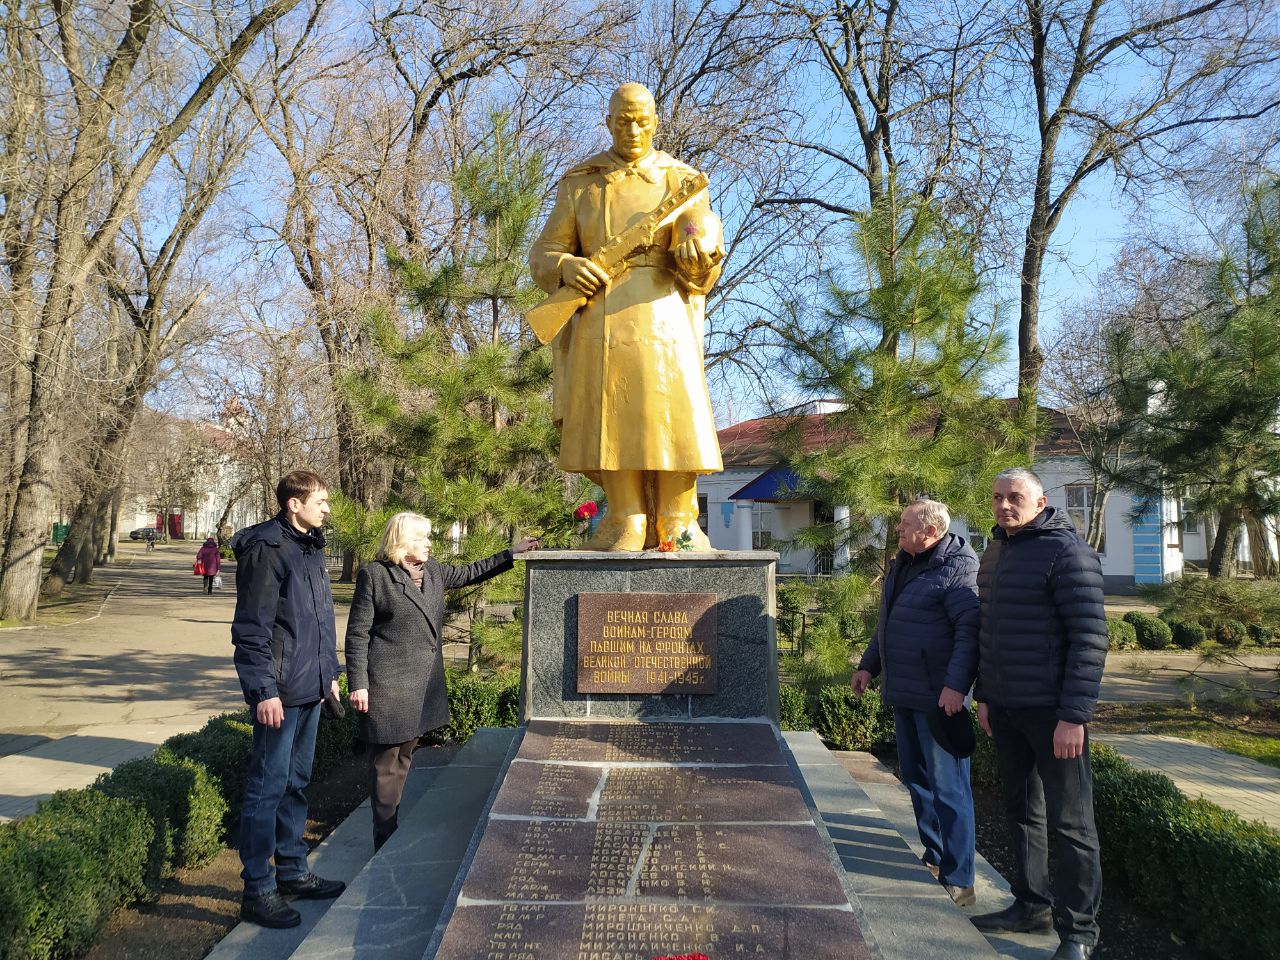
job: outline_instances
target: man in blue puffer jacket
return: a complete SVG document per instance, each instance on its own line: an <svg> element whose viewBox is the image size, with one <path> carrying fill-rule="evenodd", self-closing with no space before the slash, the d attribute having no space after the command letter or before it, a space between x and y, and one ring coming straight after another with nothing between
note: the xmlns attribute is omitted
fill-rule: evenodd
<svg viewBox="0 0 1280 960"><path fill-rule="evenodd" d="M980 725L994 738L1003 787L1005 809L1015 857L1014 904L1004 910L971 918L979 929L990 932L1057 931L1061 944L1051 960L1086 960L1094 954L1098 939L1097 915L1102 887L1098 838L1094 821L1087 727L1096 705L1108 644L1099 556L1078 536L1069 520L1047 504L1039 478L1029 470L1017 468L1000 473L994 482L993 505L997 525L978 572L981 613L977 697ZM1048 836L1054 837L1056 866L1051 890L1048 863Z"/></svg>
<svg viewBox="0 0 1280 960"><path fill-rule="evenodd" d="M343 882L322 879L309 871L304 835L307 816L307 789L311 775L321 703L326 696L338 697L336 639L333 602L320 529L330 511L324 481L312 471L299 470L282 477L275 490L281 511L275 518L240 532L235 538L237 603L232 628L235 663L242 690L253 715L253 742L240 821L239 844L244 885L240 918L270 928L298 926L301 914L283 901L282 894L322 900L340 895Z"/></svg>
<svg viewBox="0 0 1280 960"><path fill-rule="evenodd" d="M928 717L940 707L952 715L965 709L965 697L974 679L977 661L978 600L976 590L977 557L964 539L948 532L950 517L945 504L921 499L906 507L897 528L900 550L885 575L876 634L862 658L851 683L854 694L861 696L874 676L883 673L882 697L893 709L901 777L910 794L924 853L923 860L959 906L973 904L975 826L968 759L954 758L934 739Z"/></svg>

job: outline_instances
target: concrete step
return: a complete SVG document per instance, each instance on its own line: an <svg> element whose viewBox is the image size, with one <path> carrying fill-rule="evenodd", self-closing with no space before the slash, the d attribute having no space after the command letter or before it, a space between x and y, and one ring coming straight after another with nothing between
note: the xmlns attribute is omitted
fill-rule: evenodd
<svg viewBox="0 0 1280 960"><path fill-rule="evenodd" d="M1000 910L1014 902L1006 880L979 854L975 861L976 904L970 907L957 907L920 861L924 851L918 835L909 794L893 773L869 753L829 751L813 733L783 733L800 765L820 813L866 914L872 933L886 960L924 960L928 958L1003 958L1007 960L1045 960L1059 946L1056 936L1012 934L982 935L968 921L968 916Z"/></svg>
<svg viewBox="0 0 1280 960"><path fill-rule="evenodd" d="M513 729L483 728L477 731L450 764L442 768L406 813L402 804L399 829L376 855L372 856L289 956L301 960L421 960L455 880L517 731ZM371 828L367 809L359 825L371 848Z"/></svg>
<svg viewBox="0 0 1280 960"><path fill-rule="evenodd" d="M354 948L341 946L343 936L353 939L353 932L346 929L353 916L363 915L365 927L381 935L387 920L389 938L395 910L378 909L378 897L369 910L363 910L373 888L386 897L391 891L383 878L371 885L366 874L372 871L385 874L385 858L429 833L452 830L460 835L464 851L509 746L514 730L485 729L478 731L448 766L412 768L406 782L398 831L374 859L369 801L365 801L310 854L311 869L323 877L342 880L349 886L335 901L291 901L303 917L300 926L285 930L271 930L247 923L238 924L207 956L206 960L286 960L291 956L307 957L356 956ZM420 960L421 946L416 951L388 952L387 957ZM447 874L446 892L458 865L440 864L437 873ZM429 938L436 918L423 916L424 937ZM427 906L415 900L412 909L420 912Z"/></svg>

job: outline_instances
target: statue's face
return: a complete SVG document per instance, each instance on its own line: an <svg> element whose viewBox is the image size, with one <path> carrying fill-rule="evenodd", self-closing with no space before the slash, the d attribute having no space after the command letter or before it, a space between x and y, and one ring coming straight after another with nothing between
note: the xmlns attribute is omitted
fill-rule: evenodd
<svg viewBox="0 0 1280 960"><path fill-rule="evenodd" d="M657 119L652 103L645 101L624 100L612 106L610 114L606 118L606 126L612 135L615 152L627 161L636 161L650 152L657 127Z"/></svg>

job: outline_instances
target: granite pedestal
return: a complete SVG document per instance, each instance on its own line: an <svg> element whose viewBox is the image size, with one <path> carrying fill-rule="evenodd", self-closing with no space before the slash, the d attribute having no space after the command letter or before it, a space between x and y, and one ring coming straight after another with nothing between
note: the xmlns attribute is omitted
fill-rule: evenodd
<svg viewBox="0 0 1280 960"><path fill-rule="evenodd" d="M606 553L575 551L537 551L525 555L526 587L521 697L522 721L537 718L700 719L704 718L765 719L776 723L778 718L778 687L774 579L776 552L736 552ZM652 603L638 598L714 595L714 693L592 693L579 691L580 664L592 652L580 647L582 595L636 595L635 609L643 614ZM648 639L636 640L636 657L642 642L664 664L660 625L650 624ZM636 658L629 666L647 662Z"/></svg>

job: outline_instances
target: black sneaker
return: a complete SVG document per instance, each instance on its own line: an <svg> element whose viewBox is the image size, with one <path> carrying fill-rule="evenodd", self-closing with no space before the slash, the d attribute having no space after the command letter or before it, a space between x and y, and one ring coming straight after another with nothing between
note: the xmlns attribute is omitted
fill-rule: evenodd
<svg viewBox="0 0 1280 960"><path fill-rule="evenodd" d="M1048 906L1036 906L1016 900L1012 905L1000 911L969 917L975 927L984 932L999 932L1028 933L1047 932L1053 929L1052 913Z"/></svg>
<svg viewBox="0 0 1280 960"><path fill-rule="evenodd" d="M278 889L273 889L261 895L252 897L246 895L241 900L240 919L268 928L290 928L301 924L301 914L285 903Z"/></svg>
<svg viewBox="0 0 1280 960"><path fill-rule="evenodd" d="M281 894L288 896L295 896L305 899L331 899L340 895L345 890L345 883L341 881L323 879L309 872L299 877L288 880L278 880L278 889Z"/></svg>

